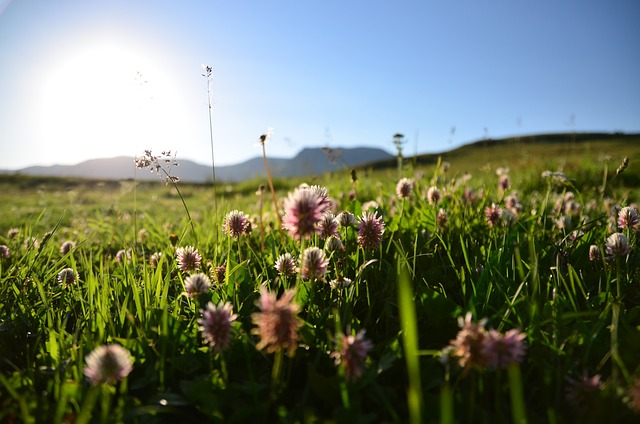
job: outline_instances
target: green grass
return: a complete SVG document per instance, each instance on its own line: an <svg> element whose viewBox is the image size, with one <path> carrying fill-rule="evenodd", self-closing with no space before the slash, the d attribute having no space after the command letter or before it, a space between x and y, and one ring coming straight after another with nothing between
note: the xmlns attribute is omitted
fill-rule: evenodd
<svg viewBox="0 0 640 424"><path fill-rule="evenodd" d="M273 265L280 254L289 252L297 259L306 246L325 247L318 235L299 242L278 229L269 192L255 195L261 180L218 187L218 211L214 211L212 186L179 184L180 196L170 185L129 181L111 182L0 176L0 244L9 247L12 256L0 260L0 422L316 422L605 422L632 422L639 417L633 408L633 385L640 381L640 260L637 231L624 230L632 252L616 261L589 261L589 246L603 247L612 229L611 208L638 202L638 137L577 137L567 143L524 140L497 141L464 147L440 156L451 165L446 172L436 158L404 158L403 174L415 181L412 198L401 200L396 197L397 162L358 169L355 186L348 171L310 178L305 182L325 186L337 210L361 216L364 203L375 200L386 227L380 248L366 251L358 246L356 228L340 228L344 251L330 255L326 282L278 275ZM503 334L517 328L525 335L526 353L520 365L504 368L464 365L445 348L459 335L458 318L468 314ZM262 286L277 294L294 287L302 322L296 354L272 354L258 350L253 320ZM85 358L95 347L108 343L122 344L133 356L133 371L119 383L91 386L84 376ZM198 321L207 302L230 302L237 316L229 349L216 354L202 341ZM201 270L212 277L212 289L194 299L182 295L187 275L177 268L175 249L193 244L203 257ZM347 381L344 365L336 366L333 355L344 336L362 331L373 344L359 377ZM487 224L484 210L493 203L505 209L507 195L517 195L522 207L511 222L492 227ZM251 215L253 232L237 239L224 234L221 218L235 208ZM572 403L565 397L573 379L597 376L603 381ZM64 268L72 268L80 279L76 285L58 285L57 274ZM511 188L500 192L496 168L510 167ZM274 181L280 203L300 181ZM540 177L543 170L562 171L570 180L561 183ZM424 192L434 185L444 194L437 206L428 202ZM327 282L343 275L354 283L345 289L332 290ZM76 243L71 252L62 254L59 246L68 239ZM627 169L616 177L616 169L624 156L630 157ZM448 217L445 227L437 224L441 207ZM153 252L164 253L156 267L150 263ZM131 252L125 261L115 260L121 249ZM215 279L215 268L226 270L224 280ZM560 228L563 206L568 217ZM600 161L601 151L611 157Z"/></svg>

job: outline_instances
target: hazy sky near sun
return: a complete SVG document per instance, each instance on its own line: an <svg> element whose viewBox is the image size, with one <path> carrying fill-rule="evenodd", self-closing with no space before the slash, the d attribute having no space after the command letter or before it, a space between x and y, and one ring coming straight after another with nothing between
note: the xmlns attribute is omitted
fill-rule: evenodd
<svg viewBox="0 0 640 424"><path fill-rule="evenodd" d="M234 164L261 154L255 142L269 126L275 130L266 150L271 157L291 157L304 147L379 146L393 153L392 134L403 133L408 141L405 154L442 151L483 138L551 132L590 131L640 131L640 0L470 0L446 1L304 0L182 1L0 0L0 169L16 169L35 164L73 164L89 158L140 155L145 148L177 151L177 159L191 159L204 164L211 163L206 79L201 64L211 65L215 164Z"/></svg>

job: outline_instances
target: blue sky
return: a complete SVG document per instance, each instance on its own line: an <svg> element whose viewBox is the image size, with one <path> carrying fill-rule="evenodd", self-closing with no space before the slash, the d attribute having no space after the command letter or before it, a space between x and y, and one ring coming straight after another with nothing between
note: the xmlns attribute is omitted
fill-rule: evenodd
<svg viewBox="0 0 640 424"><path fill-rule="evenodd" d="M514 0L406 1L283 1L131 1L0 0L0 169L16 169L35 164L73 164L91 158L141 154L144 149L177 151L177 159L191 159L204 164L211 163L206 79L202 75L201 63L213 67L212 93L215 161L220 165L237 163L262 153L254 144L269 126L274 130L266 152L273 157L291 157L304 147L380 146L393 154L392 134L403 133L408 141L405 154L445 151L482 138L571 131L640 132L640 3L636 0L518 1Z"/></svg>

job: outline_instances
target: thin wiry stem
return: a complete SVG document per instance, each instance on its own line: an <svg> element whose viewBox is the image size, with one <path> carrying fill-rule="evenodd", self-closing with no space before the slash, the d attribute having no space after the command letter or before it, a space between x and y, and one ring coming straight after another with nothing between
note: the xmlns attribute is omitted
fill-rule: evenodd
<svg viewBox="0 0 640 424"><path fill-rule="evenodd" d="M282 226L282 220L278 210L277 197L276 199L275 191L272 180L267 160L266 153L265 143L263 141L262 145L263 153L263 157L267 178L269 183L274 205L274 211L277 217L280 229Z"/></svg>
<svg viewBox="0 0 640 424"><path fill-rule="evenodd" d="M212 101L211 90L212 72L212 68L207 65L203 65L205 72L204 76L206 77L207 81L207 89L208 111L209 124L210 140L211 150L212 172L213 190L214 200L213 198L214 206L214 222L218 223L217 216L217 204L216 181L215 165L214 150L214 142L212 120ZM216 238L217 236L217 230L216 232Z"/></svg>

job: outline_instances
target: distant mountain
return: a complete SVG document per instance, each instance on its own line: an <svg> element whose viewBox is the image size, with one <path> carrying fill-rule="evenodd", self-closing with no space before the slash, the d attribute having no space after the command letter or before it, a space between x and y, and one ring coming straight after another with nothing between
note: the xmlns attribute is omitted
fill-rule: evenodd
<svg viewBox="0 0 640 424"><path fill-rule="evenodd" d="M268 158L270 172L274 178L296 177L321 174L341 169L360 166L393 158L394 157L383 149L360 147L358 148L305 148L291 159L279 158ZM69 177L97 179L111 179L115 180L128 179L149 180L159 178L146 170L135 169L134 158L122 156L107 159L93 159L74 165L30 166L11 173L36 176ZM235 165L216 166L216 177L219 182L237 182L264 176L265 172L263 158L257 157ZM172 175L179 177L181 181L199 183L212 181L211 166L201 164L188 160L178 159L179 166L171 168Z"/></svg>

